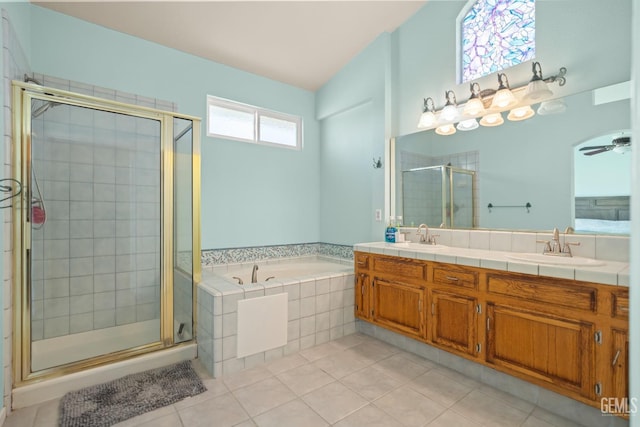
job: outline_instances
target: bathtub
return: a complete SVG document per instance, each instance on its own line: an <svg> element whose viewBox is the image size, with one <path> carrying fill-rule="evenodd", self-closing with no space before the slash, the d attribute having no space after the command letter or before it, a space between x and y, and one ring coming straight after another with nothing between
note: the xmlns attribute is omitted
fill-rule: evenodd
<svg viewBox="0 0 640 427"><path fill-rule="evenodd" d="M244 264L240 266L230 267L229 271L222 276L235 283L239 283L239 278L243 284L251 284L253 265L258 265L257 278L257 282L265 282L270 280L281 281L285 281L296 278L313 277L339 272L353 271L353 266L321 259L316 259L302 262L298 261L281 262L273 264Z"/></svg>
<svg viewBox="0 0 640 427"><path fill-rule="evenodd" d="M204 272L202 281L198 286L198 357L212 376L217 377L255 366L355 332L353 261L311 256L269 263L258 262L258 281L251 284L251 275L254 263L219 266ZM256 333L267 335L261 348L243 351L257 340ZM242 278L242 286L234 277ZM278 324L268 323L278 319Z"/></svg>

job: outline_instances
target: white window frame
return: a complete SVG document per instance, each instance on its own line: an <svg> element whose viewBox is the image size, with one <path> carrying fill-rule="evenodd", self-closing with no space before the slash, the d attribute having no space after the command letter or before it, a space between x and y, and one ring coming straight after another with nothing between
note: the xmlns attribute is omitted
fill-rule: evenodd
<svg viewBox="0 0 640 427"><path fill-rule="evenodd" d="M303 146L302 117L266 109L210 95L207 95L207 136L217 138L246 142L261 145L297 150L301 150ZM253 114L253 139L218 134L210 131L210 106L215 106L246 113ZM260 117L267 117L285 121L295 123L296 127L296 144L295 146L282 143L263 141L260 136Z"/></svg>

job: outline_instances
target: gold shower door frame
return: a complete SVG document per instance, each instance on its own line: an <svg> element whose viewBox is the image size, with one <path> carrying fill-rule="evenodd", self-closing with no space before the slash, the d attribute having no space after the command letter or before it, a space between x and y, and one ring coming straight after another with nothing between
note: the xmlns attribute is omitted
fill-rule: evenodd
<svg viewBox="0 0 640 427"><path fill-rule="evenodd" d="M195 341L196 320L196 285L201 280L200 199L200 119L196 117L118 102L17 81L12 81L13 107L13 177L22 183L23 190L19 198L14 199L12 213L13 273L13 383L14 387L44 379L57 377L89 368L127 359L134 356L180 345L187 345ZM33 372L31 368L31 293L28 268L29 264L27 253L31 244L31 226L27 212L30 202L27 198L31 193L31 131L32 99L122 114L159 121L161 126L161 270L160 313L160 341L84 360ZM190 120L192 124L192 249L193 253L192 270L193 285L192 294L192 308L193 332L191 340L176 344L174 338L173 311L174 307L173 288L174 254L173 246L174 226L174 118Z"/></svg>

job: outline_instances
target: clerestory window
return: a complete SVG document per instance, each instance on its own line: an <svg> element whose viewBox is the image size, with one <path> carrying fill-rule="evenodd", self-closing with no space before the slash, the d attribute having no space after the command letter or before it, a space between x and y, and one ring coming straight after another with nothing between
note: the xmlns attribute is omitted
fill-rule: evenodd
<svg viewBox="0 0 640 427"><path fill-rule="evenodd" d="M253 143L297 149L302 149L302 117L286 114L212 96L207 96L207 136L236 140Z"/></svg>

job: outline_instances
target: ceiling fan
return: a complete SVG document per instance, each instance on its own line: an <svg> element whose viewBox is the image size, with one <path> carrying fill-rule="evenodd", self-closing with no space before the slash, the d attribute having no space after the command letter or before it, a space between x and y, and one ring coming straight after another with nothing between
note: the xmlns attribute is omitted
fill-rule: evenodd
<svg viewBox="0 0 640 427"><path fill-rule="evenodd" d="M624 153L630 151L631 140L630 136L621 136L613 139L611 144L609 145L592 146L580 148L579 151L593 150L594 151L585 152L584 155L589 156L609 151L613 151L617 153Z"/></svg>

